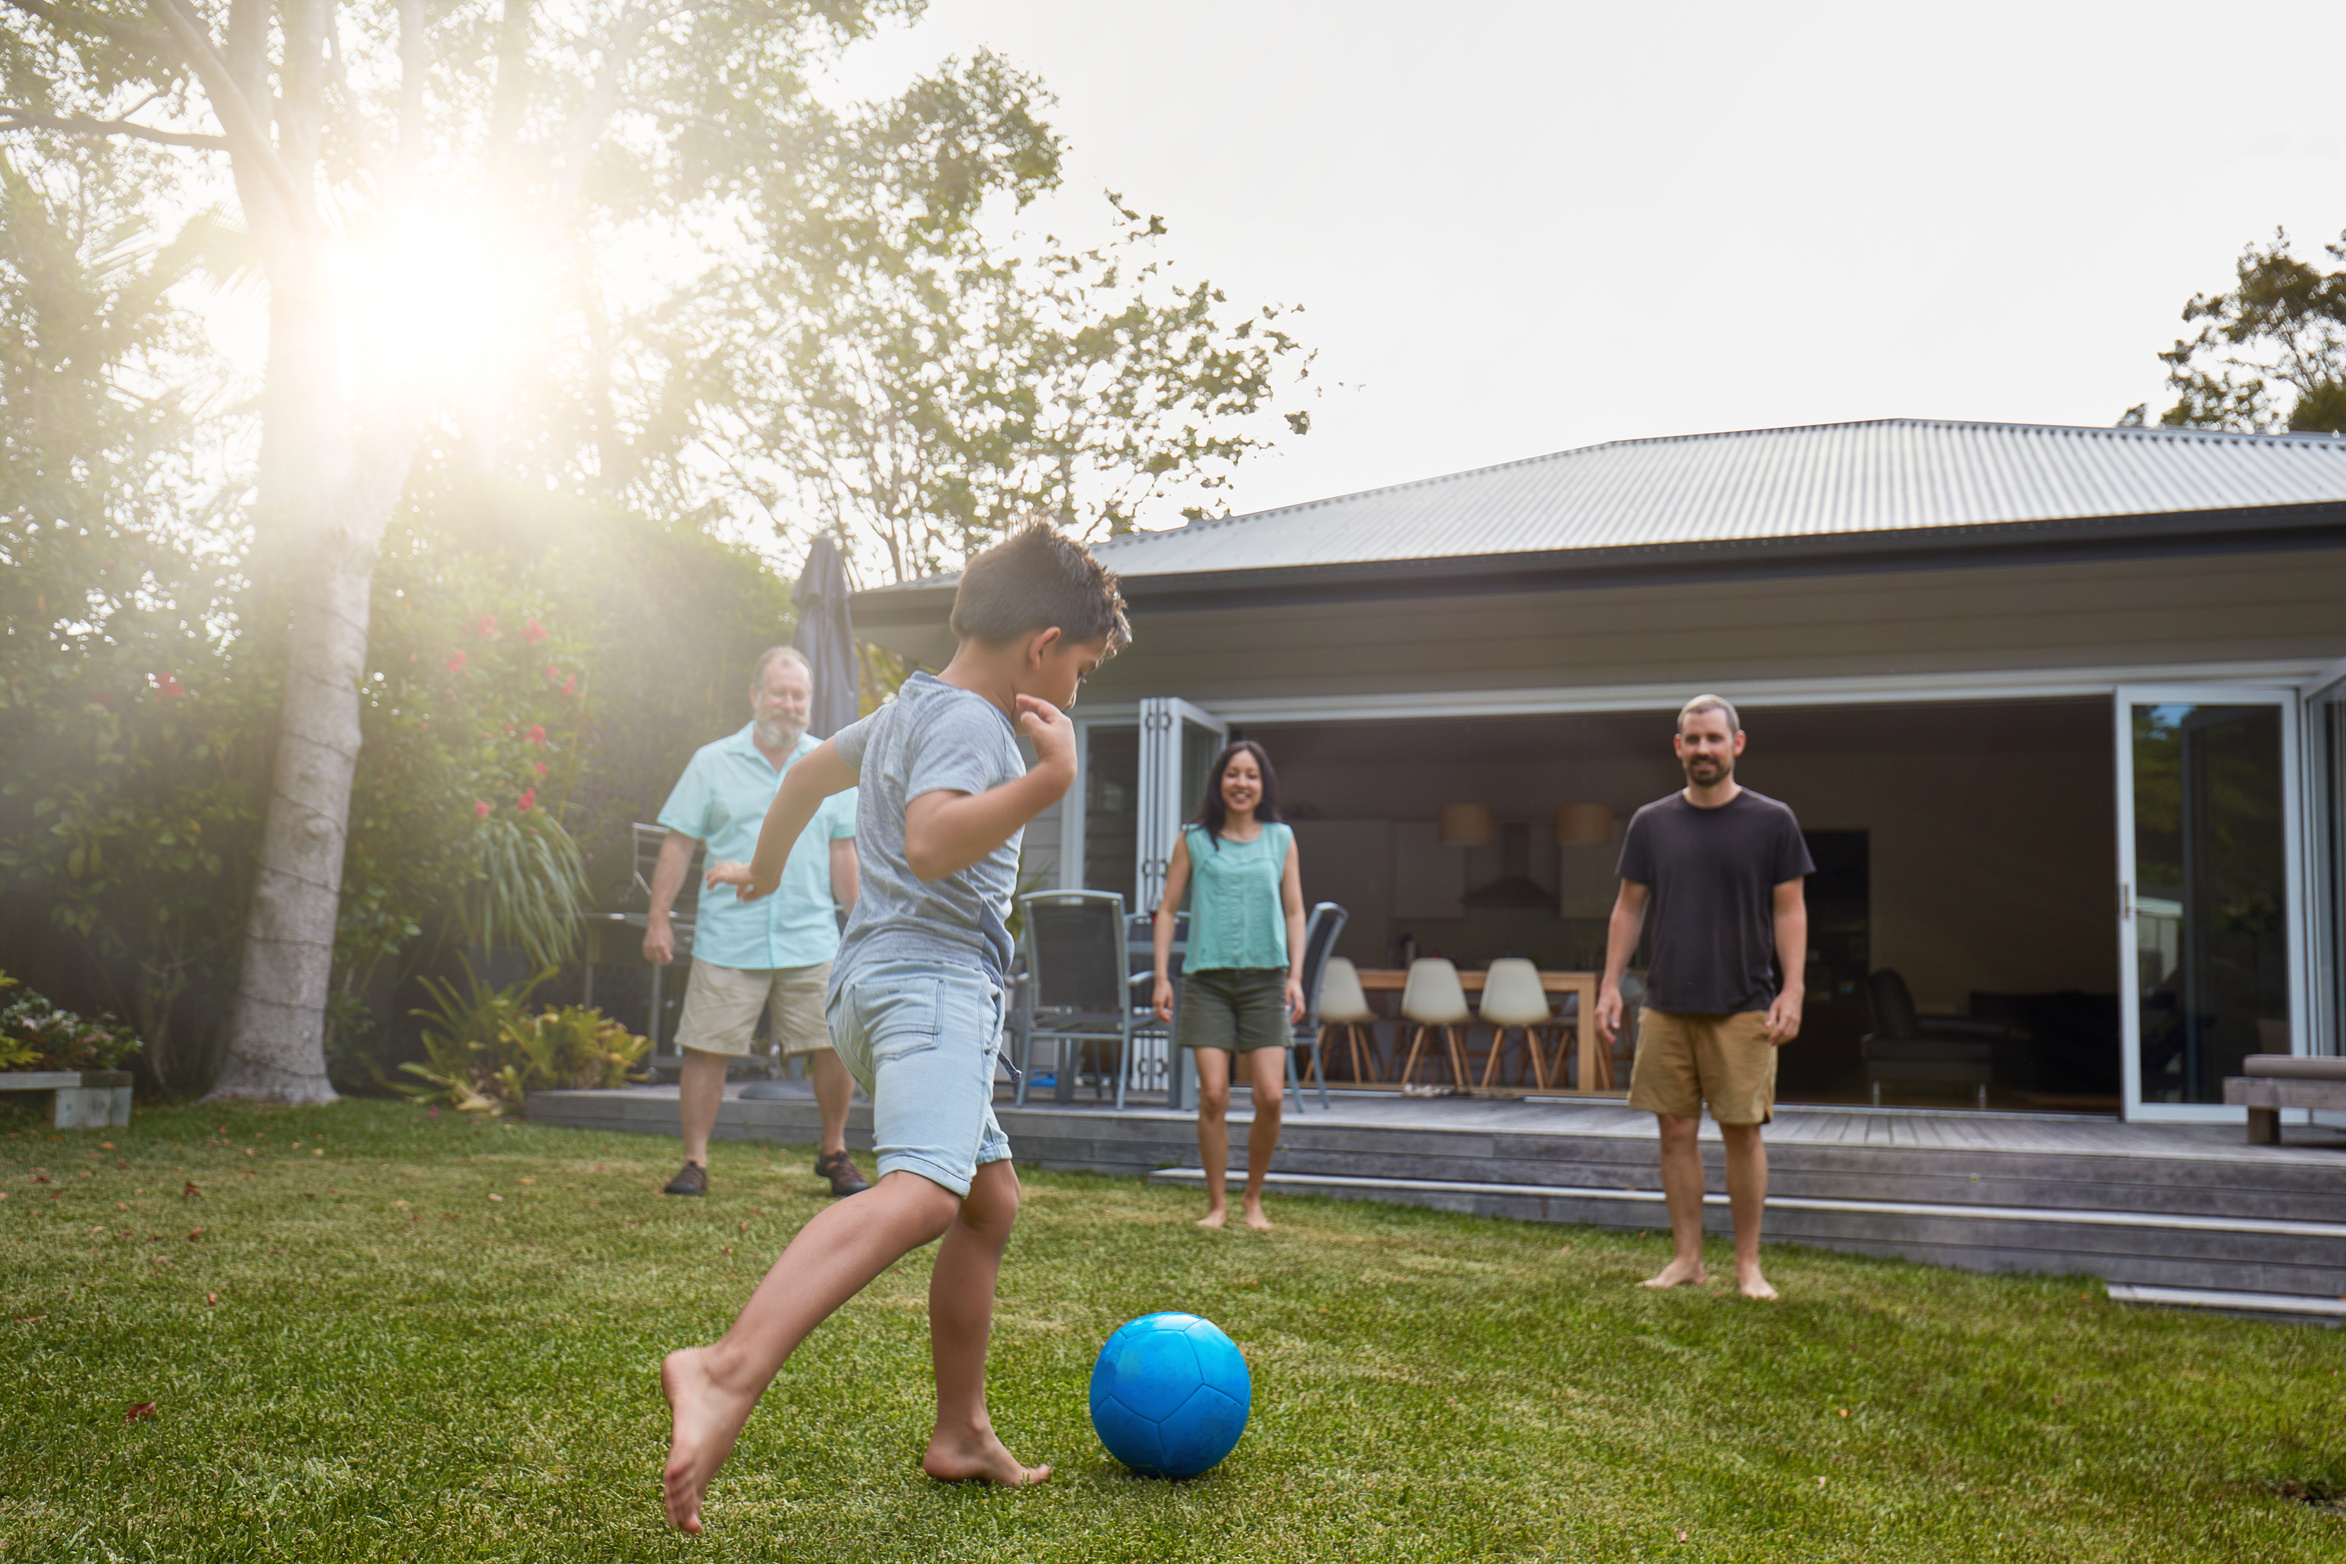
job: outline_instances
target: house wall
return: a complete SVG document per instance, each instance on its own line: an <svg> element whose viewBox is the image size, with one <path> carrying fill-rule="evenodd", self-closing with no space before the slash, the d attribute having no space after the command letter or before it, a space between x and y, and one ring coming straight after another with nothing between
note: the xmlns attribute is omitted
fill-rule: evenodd
<svg viewBox="0 0 2346 1564"><path fill-rule="evenodd" d="M2323 659L2346 655L2346 549L1837 575L1644 587L1135 614L1135 643L1087 683L1084 699L1095 704L1174 694L1211 706L1218 699L1570 686L1683 684L1690 688L1788 679Z"/></svg>

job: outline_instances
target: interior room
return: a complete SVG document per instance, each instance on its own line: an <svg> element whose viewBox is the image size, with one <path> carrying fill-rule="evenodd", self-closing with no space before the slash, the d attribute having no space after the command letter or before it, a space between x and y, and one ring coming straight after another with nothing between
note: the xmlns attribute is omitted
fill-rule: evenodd
<svg viewBox="0 0 2346 1564"><path fill-rule="evenodd" d="M2008 1108L2116 1110L2119 1092L2112 719L2105 699L2054 699L1790 708L1742 713L1750 741L1738 779L1797 811L1819 869L1810 884L1809 1003L1802 1038L1781 1056L1779 1093L1787 1101L1986 1102ZM1425 720L1255 724L1243 730L1272 754L1287 817L1295 823L1307 901L1336 900L1351 912L1339 951L1360 967L1403 968L1412 955L1445 955L1467 970L1513 954L1555 971L1601 967L1620 834L1635 807L1680 786L1667 712ZM1939 1018L1965 1018L1992 1044L1992 1071L1978 1082L1888 1079L1869 1069L1860 1041L1878 1029L1868 977L1888 969L1902 979L1923 1033ZM1129 875L1130 817L1116 808L1118 744L1097 746L1091 831L1096 864Z"/></svg>

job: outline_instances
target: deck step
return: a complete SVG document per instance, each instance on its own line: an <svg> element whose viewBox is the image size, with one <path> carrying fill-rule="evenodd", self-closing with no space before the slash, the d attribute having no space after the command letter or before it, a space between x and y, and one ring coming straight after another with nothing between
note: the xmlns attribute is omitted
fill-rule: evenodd
<svg viewBox="0 0 2346 1564"><path fill-rule="evenodd" d="M2329 1323L2346 1323L2346 1297L2326 1298L2266 1293L2121 1284L2110 1284L2107 1289L2111 1301L2133 1305L2193 1309L2264 1317L2283 1316Z"/></svg>
<svg viewBox="0 0 2346 1564"><path fill-rule="evenodd" d="M2113 1209L2057 1209L1770 1194L1767 1238L1981 1270L2095 1275L2113 1283L2335 1299L2346 1292L2346 1224L2257 1218L2225 1218ZM1265 1182L1280 1193L1420 1206L1474 1214L1632 1230L1666 1229L1667 1217L1660 1191L1610 1187L1273 1172ZM1724 1193L1706 1194L1705 1230L1731 1232ZM1202 1168L1161 1169L1149 1176L1153 1184L1200 1187Z"/></svg>

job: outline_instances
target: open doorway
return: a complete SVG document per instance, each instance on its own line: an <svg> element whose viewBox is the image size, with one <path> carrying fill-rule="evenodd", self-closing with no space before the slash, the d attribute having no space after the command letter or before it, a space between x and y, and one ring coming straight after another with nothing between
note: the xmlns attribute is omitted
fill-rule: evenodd
<svg viewBox="0 0 2346 1564"><path fill-rule="evenodd" d="M1971 1085L1870 1079L1860 1041L1876 1027L1869 976L1894 971L1922 1017L1961 1017L1998 1027L1986 1097L1992 1106L2116 1112L2121 1102L2113 733L2106 699L2045 699L1744 710L1750 742L1738 779L1796 810L1820 870L1808 888L1812 926L1804 1035L1781 1056L1780 1095L1787 1100L1909 1102L1950 1107L1978 1100ZM1562 972L1601 968L1619 832L1635 808L1680 786L1666 711L1513 717L1249 724L1243 732L1270 750L1297 833L1307 900L1338 900L1351 911L1340 950L1362 967L1399 967L1410 954L1444 954L1469 969L1512 954ZM1602 804L1613 822L1610 842L1558 843L1559 808ZM1479 805L1491 822L1486 840L1443 841L1444 806Z"/></svg>

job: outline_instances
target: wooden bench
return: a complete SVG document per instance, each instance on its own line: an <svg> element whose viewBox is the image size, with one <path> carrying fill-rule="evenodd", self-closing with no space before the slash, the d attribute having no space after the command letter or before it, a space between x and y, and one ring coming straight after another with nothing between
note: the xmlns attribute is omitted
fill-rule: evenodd
<svg viewBox="0 0 2346 1564"><path fill-rule="evenodd" d="M2224 1103L2247 1107L2247 1141L2252 1144L2276 1144L2279 1140L2279 1109L2292 1108L2346 1111L2346 1058L2252 1053L2243 1060L2244 1075L2224 1079Z"/></svg>
<svg viewBox="0 0 2346 1564"><path fill-rule="evenodd" d="M126 1071L47 1071L0 1073L0 1091L47 1091L53 1093L52 1125L58 1129L120 1127L130 1123L133 1075Z"/></svg>

